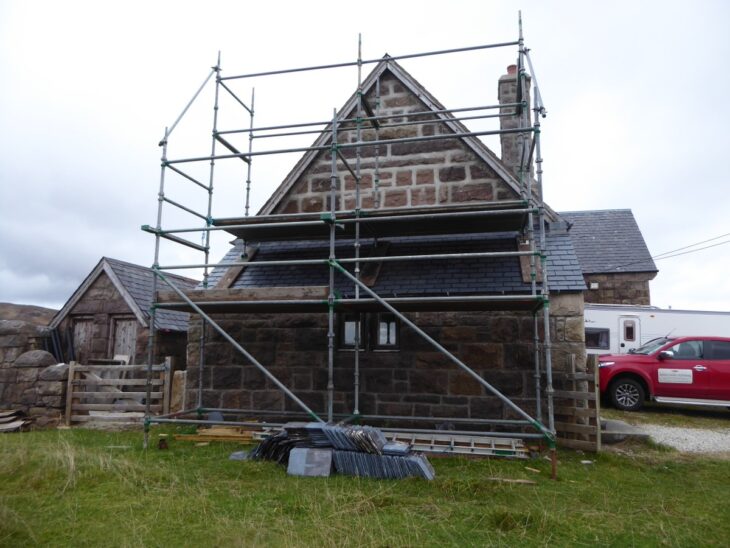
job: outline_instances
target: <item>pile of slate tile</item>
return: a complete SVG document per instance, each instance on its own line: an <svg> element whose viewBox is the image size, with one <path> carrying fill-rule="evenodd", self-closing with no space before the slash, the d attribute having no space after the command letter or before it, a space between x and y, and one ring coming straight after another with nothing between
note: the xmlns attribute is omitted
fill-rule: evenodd
<svg viewBox="0 0 730 548"><path fill-rule="evenodd" d="M0 432L15 432L25 430L31 423L30 419L24 418L22 410L0 410Z"/></svg>
<svg viewBox="0 0 730 548"><path fill-rule="evenodd" d="M411 452L411 445L401 442L389 442L379 429L368 426L334 425L319 423L287 423L284 427L283 431L262 441L251 453L252 459L272 460L283 465L289 465L289 472L298 475L329 475L331 465L337 473L360 477L388 479L397 479L411 477L419 477L430 480L435 477L434 470L424 455ZM290 455L294 456L290 464Z"/></svg>

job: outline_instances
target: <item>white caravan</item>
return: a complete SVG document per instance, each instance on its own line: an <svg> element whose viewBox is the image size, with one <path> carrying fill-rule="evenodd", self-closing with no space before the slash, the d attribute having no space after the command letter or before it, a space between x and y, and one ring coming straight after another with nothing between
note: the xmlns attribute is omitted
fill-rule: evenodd
<svg viewBox="0 0 730 548"><path fill-rule="evenodd" d="M665 309L649 306L590 304L586 303L584 312L585 324L586 349L588 354L624 354L654 338L669 336L713 336L730 337L730 312L696 311Z"/></svg>

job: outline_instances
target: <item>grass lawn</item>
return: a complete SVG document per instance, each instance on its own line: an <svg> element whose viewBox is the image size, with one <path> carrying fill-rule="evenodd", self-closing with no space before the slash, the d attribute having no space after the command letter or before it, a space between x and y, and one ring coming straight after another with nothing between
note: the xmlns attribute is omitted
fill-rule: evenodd
<svg viewBox="0 0 730 548"><path fill-rule="evenodd" d="M713 429L722 428L730 428L730 410L720 407L672 406L648 402L640 412L621 411L610 407L601 407L601 416L604 418L621 420L634 425L640 425L645 423L666 426Z"/></svg>
<svg viewBox="0 0 730 548"><path fill-rule="evenodd" d="M726 546L730 535L730 461L693 458L647 446L619 454L584 455L561 451L558 482L549 480L549 461L469 460L461 458L431 458L437 473L437 480L377 481L335 476L327 479L288 477L284 469L272 463L228 461L228 455L241 446L214 444L198 448L189 442L170 441L170 449L142 451L140 432L109 433L77 429L0 435L0 545L139 546L414 546L473 545L632 546ZM536 480L537 485L506 484L488 480L494 477ZM594 464L581 464L584 459L594 460Z"/></svg>

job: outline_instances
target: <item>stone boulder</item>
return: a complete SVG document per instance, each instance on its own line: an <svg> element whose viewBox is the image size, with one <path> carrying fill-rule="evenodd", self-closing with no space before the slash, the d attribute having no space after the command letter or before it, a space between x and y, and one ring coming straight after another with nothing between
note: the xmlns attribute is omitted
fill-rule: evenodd
<svg viewBox="0 0 730 548"><path fill-rule="evenodd" d="M45 367L56 364L57 362L56 358L49 352L42 350L31 350L22 354L14 361L13 366L17 368L26 367Z"/></svg>
<svg viewBox="0 0 730 548"><path fill-rule="evenodd" d="M68 377L68 373L69 365L64 363L58 363L60 364L51 365L47 367L42 371L41 371L39 376L39 380L48 382L55 381L65 381Z"/></svg>

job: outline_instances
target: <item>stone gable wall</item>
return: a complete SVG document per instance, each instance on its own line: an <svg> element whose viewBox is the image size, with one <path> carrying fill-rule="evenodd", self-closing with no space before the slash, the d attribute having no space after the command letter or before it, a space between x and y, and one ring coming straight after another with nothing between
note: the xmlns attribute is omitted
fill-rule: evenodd
<svg viewBox="0 0 730 548"><path fill-rule="evenodd" d="M136 319L123 297L106 274L102 273L92 284L59 326L59 332L64 340L63 344L64 352L67 347L65 341L69 332L73 334L73 322L78 319L87 318L93 322L92 338L88 346L82 350L82 356L86 359L101 359L112 358L112 346L110 340L113 335L113 318ZM185 369L186 334L177 332L158 332L156 344L157 361L161 362L165 356L173 357L175 369ZM149 329L137 323L136 346L135 355L131 357L132 363L143 364L147 362ZM79 349L75 349L78 362Z"/></svg>
<svg viewBox="0 0 730 548"><path fill-rule="evenodd" d="M399 351L363 351L360 355L360 412L364 414L488 418L514 418L514 413L414 332L401 325L401 347ZM483 312L409 313L411 319L491 383L529 412L534 412L533 320L531 315L512 312L489 313ZM325 314L292 314L288 315L218 315L213 318L299 397L317 413L325 413L327 394L327 318ZM203 383L203 406L208 407L298 411L294 404L228 343L212 332L206 347ZM555 295L551 302L554 369L568 368L573 353L580 369L585 362L582 295L578 294ZM353 351L338 350L335 355L335 413L350 413L353 409ZM188 344L187 401L192 404L197 401L200 319L192 319Z"/></svg>
<svg viewBox="0 0 730 548"><path fill-rule="evenodd" d="M377 207L399 207L470 203L476 201L515 200L519 198L489 166L457 139L405 143L398 143L361 147L361 207L367 209ZM387 71L381 79L381 115L398 115L392 122L425 120L419 124L381 129L377 135L378 140L428 136L452 133L444 124L431 121L435 116L412 115L428 109L424 104ZM321 212L329 210L331 159L330 152L322 152L281 201L275 213ZM342 162L338 162L338 190L336 206L338 210L351 210L355 208L355 180ZM357 142L355 126L351 124L338 133L338 143ZM356 148L340 149L351 167L355 168ZM376 139L376 131L363 123L362 141L372 141ZM370 105L375 105L375 93L373 89L365 96ZM376 156L379 166L379 175L376 182Z"/></svg>
<svg viewBox="0 0 730 548"><path fill-rule="evenodd" d="M616 274L588 274L584 276L586 285L588 289L585 293L585 302L601 304L617 304L650 305L650 294L649 281L655 277L655 273L620 273ZM598 283L598 289L591 289L591 283Z"/></svg>

